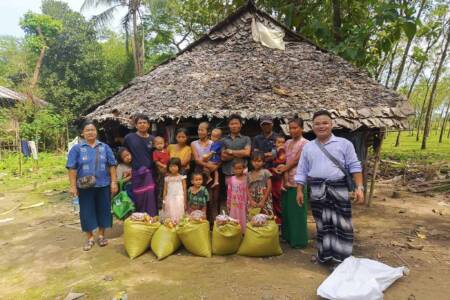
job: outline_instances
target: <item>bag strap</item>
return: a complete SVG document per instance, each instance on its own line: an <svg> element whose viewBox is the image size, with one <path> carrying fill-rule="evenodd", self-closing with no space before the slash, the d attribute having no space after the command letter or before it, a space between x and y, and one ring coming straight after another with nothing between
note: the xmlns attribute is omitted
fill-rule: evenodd
<svg viewBox="0 0 450 300"><path fill-rule="evenodd" d="M317 138L315 141L316 144L323 153L343 172L345 176L350 176L349 172L345 169L343 165L332 155L329 152L318 140Z"/></svg>
<svg viewBox="0 0 450 300"><path fill-rule="evenodd" d="M97 143L96 148L96 157L94 171L94 177L98 169L99 157L99 146Z"/></svg>

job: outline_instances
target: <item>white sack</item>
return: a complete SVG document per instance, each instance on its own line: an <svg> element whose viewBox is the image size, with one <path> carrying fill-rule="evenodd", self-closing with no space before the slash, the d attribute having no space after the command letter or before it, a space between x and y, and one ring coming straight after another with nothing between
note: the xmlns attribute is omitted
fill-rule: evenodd
<svg viewBox="0 0 450 300"><path fill-rule="evenodd" d="M285 33L283 29L279 28L270 28L266 26L263 23L256 21L254 17L252 20L252 37L255 42L259 42L263 45L270 48L276 49L285 50L285 43L283 40Z"/></svg>
<svg viewBox="0 0 450 300"><path fill-rule="evenodd" d="M409 272L407 268L403 267L394 268L382 263L373 260L362 258L356 258L352 256L345 259L319 287L317 290L317 295L330 300L383 300L383 291L398 279Z"/></svg>

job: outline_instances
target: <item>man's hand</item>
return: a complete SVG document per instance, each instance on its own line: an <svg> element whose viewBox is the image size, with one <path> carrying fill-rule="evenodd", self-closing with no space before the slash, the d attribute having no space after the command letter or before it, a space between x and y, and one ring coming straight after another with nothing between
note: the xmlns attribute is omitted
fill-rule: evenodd
<svg viewBox="0 0 450 300"><path fill-rule="evenodd" d="M364 204L364 192L362 190L358 189L357 188L354 192L354 196L355 200L354 203L357 204Z"/></svg>
<svg viewBox="0 0 450 300"><path fill-rule="evenodd" d="M298 185L297 188L297 202L300 208L301 207L303 206L303 187L302 185Z"/></svg>

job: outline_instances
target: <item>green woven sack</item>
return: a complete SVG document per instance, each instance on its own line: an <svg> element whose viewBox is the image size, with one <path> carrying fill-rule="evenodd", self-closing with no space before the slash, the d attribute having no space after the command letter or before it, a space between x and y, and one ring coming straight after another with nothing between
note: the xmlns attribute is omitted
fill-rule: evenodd
<svg viewBox="0 0 450 300"><path fill-rule="evenodd" d="M266 226L257 227L253 226L250 222L247 225L245 235L241 245L237 253L238 255L255 257L276 256L282 254L282 250L280 246L278 225L273 221L269 221Z"/></svg>
<svg viewBox="0 0 450 300"><path fill-rule="evenodd" d="M242 238L242 234L241 227L239 223L229 223L222 225L218 225L215 223L213 228L212 239L212 253L218 255L226 255L233 254L237 252L241 243Z"/></svg>
<svg viewBox="0 0 450 300"><path fill-rule="evenodd" d="M135 222L128 219L124 221L124 243L125 249L130 258L133 259L142 254L147 250L153 235L161 225L159 222L153 223L151 224L143 222Z"/></svg>
<svg viewBox="0 0 450 300"><path fill-rule="evenodd" d="M177 232L180 239L184 247L191 253L197 256L208 257L212 257L211 248L211 243L209 222L205 220L203 221L195 221L183 220L177 227Z"/></svg>
<svg viewBox="0 0 450 300"><path fill-rule="evenodd" d="M180 239L179 239L175 228L170 228L166 225L162 225L155 233L151 241L151 248L154 254L157 256L158 260L161 260L169 256L175 252L181 245Z"/></svg>
<svg viewBox="0 0 450 300"><path fill-rule="evenodd" d="M116 218L120 220L124 219L136 210L133 202L124 188L124 184L122 180L120 181L119 182L119 192L112 200L112 211Z"/></svg>

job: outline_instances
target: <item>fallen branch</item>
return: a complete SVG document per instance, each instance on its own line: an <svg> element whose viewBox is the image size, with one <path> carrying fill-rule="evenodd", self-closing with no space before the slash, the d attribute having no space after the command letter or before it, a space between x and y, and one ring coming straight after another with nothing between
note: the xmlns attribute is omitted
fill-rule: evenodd
<svg viewBox="0 0 450 300"><path fill-rule="evenodd" d="M393 251L392 253L399 259L407 266L408 266L409 269L410 267L410 265L406 262L407 261L403 259L400 255Z"/></svg>
<svg viewBox="0 0 450 300"><path fill-rule="evenodd" d="M14 211L22 205L23 204L18 204L18 205L11 209L5 212L0 213L0 216L5 215Z"/></svg>
<svg viewBox="0 0 450 300"><path fill-rule="evenodd" d="M446 183L448 184L434 186L430 187L428 187L420 189L415 189L411 187L408 187L408 190L414 193L421 193L429 191L439 190L442 189L447 190L445 189L450 189L450 183Z"/></svg>
<svg viewBox="0 0 450 300"><path fill-rule="evenodd" d="M21 207L20 210L23 210L31 208L39 207L44 205L44 202L40 202L38 203L24 207Z"/></svg>

